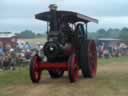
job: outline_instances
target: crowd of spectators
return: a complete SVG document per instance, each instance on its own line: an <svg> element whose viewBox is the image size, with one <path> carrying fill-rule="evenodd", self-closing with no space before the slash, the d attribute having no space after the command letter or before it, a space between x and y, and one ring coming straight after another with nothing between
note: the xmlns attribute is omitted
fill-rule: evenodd
<svg viewBox="0 0 128 96"><path fill-rule="evenodd" d="M2 69L6 70L7 69L11 69L15 70L15 66L19 64L23 64L20 62L25 61L29 61L30 63L31 58L35 53L36 52L40 53L43 47L43 44L39 43L41 42L37 42L34 46L34 44L30 44L29 42L18 42L16 46L14 47L13 47L9 44L3 44L1 41L0 43L0 70ZM128 57L128 46L126 44L122 43L115 45L109 46L104 43L100 43L102 44L97 44L97 56L100 58L108 58L121 56L125 56L127 55Z"/></svg>
<svg viewBox="0 0 128 96"><path fill-rule="evenodd" d="M126 44L122 43L117 44L113 45L110 46L105 44L106 43L102 43L98 45L97 46L97 54L99 58L106 58L115 57L124 56L128 56L128 46Z"/></svg>
<svg viewBox="0 0 128 96"><path fill-rule="evenodd" d="M33 45L28 42L18 42L16 46L14 47L13 47L9 44L3 44L1 41L0 43L0 70L3 69L1 70L11 69L15 70L15 66L19 64L21 64L22 61L26 62L31 60L32 55L36 53L34 52L40 51L43 47L43 45L39 42L36 43L38 44Z"/></svg>

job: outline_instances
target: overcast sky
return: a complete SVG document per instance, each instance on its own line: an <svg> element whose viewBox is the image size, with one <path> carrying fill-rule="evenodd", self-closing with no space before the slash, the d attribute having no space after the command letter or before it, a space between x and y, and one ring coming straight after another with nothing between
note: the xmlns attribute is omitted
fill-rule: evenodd
<svg viewBox="0 0 128 96"><path fill-rule="evenodd" d="M20 32L26 29L32 30L35 32L44 32L46 29L46 23L38 20L34 19L34 14L49 10L48 9L48 5L52 3L54 3L58 5L58 9L61 10L69 10L81 13L85 15L90 16L99 20L99 24L95 24L91 23L89 25L89 31L92 32L96 31L97 29L102 28L108 29L109 27L114 28L121 28L125 26L128 27L128 0L0 0L0 32L3 31Z"/></svg>

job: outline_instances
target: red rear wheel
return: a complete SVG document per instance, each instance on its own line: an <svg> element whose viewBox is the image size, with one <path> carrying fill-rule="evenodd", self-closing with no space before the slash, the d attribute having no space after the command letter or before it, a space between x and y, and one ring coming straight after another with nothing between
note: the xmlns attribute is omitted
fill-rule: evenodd
<svg viewBox="0 0 128 96"><path fill-rule="evenodd" d="M90 70L90 77L95 77L96 76L97 62L97 58L96 45L94 41L92 41L89 43L88 50L88 63Z"/></svg>
<svg viewBox="0 0 128 96"><path fill-rule="evenodd" d="M79 67L78 66L78 59L76 55L77 54L72 54L69 59L68 66L68 74L70 82L76 82L74 81L78 80Z"/></svg>
<svg viewBox="0 0 128 96"><path fill-rule="evenodd" d="M38 55L37 55L33 56L33 57L31 61L30 68L30 77L33 83L38 83L40 81L41 75L41 70L39 68L40 59Z"/></svg>
<svg viewBox="0 0 128 96"><path fill-rule="evenodd" d="M97 62L97 56L96 45L94 41L95 40L85 40L81 46L80 53L80 64L83 75L83 76L88 78L95 77L96 76Z"/></svg>

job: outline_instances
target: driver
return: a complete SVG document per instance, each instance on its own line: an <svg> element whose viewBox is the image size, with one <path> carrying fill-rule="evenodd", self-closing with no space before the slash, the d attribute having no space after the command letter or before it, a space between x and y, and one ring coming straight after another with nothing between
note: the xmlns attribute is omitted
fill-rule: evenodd
<svg viewBox="0 0 128 96"><path fill-rule="evenodd" d="M68 23L62 23L61 26L61 30L64 34L66 37L68 42L69 41L70 43L71 39L73 30L72 29L69 25Z"/></svg>

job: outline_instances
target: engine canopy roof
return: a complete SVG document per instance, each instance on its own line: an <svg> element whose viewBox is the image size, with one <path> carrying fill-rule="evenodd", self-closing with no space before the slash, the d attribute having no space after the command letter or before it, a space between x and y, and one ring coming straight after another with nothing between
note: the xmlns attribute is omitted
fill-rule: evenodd
<svg viewBox="0 0 128 96"><path fill-rule="evenodd" d="M56 11L57 19L63 18L64 21L67 22L71 23L82 22L86 23L91 22L98 23L98 20L84 15L74 12L70 11ZM46 12L40 13L35 15L35 18L41 20L50 22L49 21L51 20L51 16L52 16L50 11L48 11Z"/></svg>

